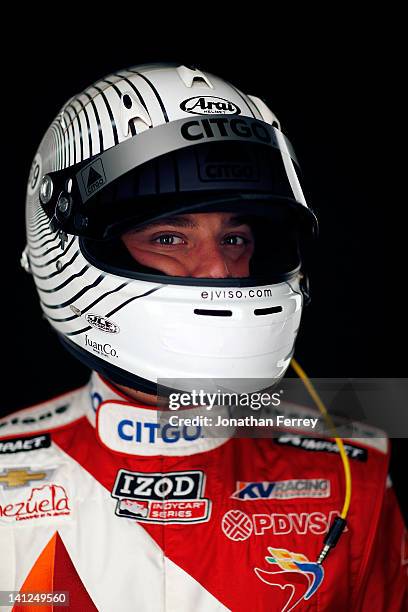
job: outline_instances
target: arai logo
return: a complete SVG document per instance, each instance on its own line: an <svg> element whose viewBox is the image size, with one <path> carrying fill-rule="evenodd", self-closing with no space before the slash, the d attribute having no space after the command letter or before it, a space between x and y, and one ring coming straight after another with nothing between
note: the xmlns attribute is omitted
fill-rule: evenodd
<svg viewBox="0 0 408 612"><path fill-rule="evenodd" d="M211 96L202 96L198 97L193 97L183 101L180 105L180 108L184 111L193 114L203 115L210 114L215 114L236 115L241 113L239 107L234 103L222 98Z"/></svg>
<svg viewBox="0 0 408 612"><path fill-rule="evenodd" d="M90 313L85 316L87 322L93 327L103 332L110 333L119 333L120 329L116 324L102 316L95 314Z"/></svg>

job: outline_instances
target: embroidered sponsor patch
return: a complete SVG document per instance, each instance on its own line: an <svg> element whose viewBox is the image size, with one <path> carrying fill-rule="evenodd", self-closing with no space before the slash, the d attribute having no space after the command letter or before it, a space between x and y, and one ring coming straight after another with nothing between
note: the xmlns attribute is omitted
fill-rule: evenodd
<svg viewBox="0 0 408 612"><path fill-rule="evenodd" d="M71 514L73 497L67 467L64 463L58 466L37 467L33 468L27 466L11 467L0 471L0 525L11 524L25 524L28 520L32 524L41 524L48 521L55 522L56 517L66 520Z"/></svg>
<svg viewBox="0 0 408 612"><path fill-rule="evenodd" d="M304 513L260 513L248 514L239 510L232 509L226 512L223 516L221 522L221 528L226 537L234 541L242 541L247 539L251 536L262 536L266 534L272 534L276 536L287 535L293 533L300 535L306 535L310 533L316 535L321 535L327 533L335 517L339 515L338 511L332 511L328 513L320 512Z"/></svg>
<svg viewBox="0 0 408 612"><path fill-rule="evenodd" d="M0 487L3 487L7 489L11 489L17 487L23 487L31 485L31 483L40 481L50 477L54 470L32 470L28 468L8 468L0 472Z"/></svg>
<svg viewBox="0 0 408 612"><path fill-rule="evenodd" d="M152 473L130 472L122 469L118 472L111 496L117 500L115 514L122 517L129 518L142 522L165 523L201 523L209 520L211 508L211 501L203 497L205 484L205 476L203 472L199 471Z"/></svg>
<svg viewBox="0 0 408 612"><path fill-rule="evenodd" d="M26 495L21 495L11 503L8 503L4 505L0 504L0 516L1 522L15 522L59 516L69 516L71 509L69 499L66 489L62 486L55 484L45 484L40 486L30 488Z"/></svg>
<svg viewBox="0 0 408 612"><path fill-rule="evenodd" d="M189 454L189 446L193 449L201 444L201 440L203 435L201 426L173 426L168 423L161 423L159 414L155 411L133 406L116 400L110 400L101 403L97 409L96 428L97 435L102 444L114 451L132 455L137 454L151 455L164 454Z"/></svg>
<svg viewBox="0 0 408 612"><path fill-rule="evenodd" d="M300 602L309 600L314 595L324 579L324 570L322 566L316 562L312 562L304 555L300 553L294 553L285 549L280 548L268 547L268 551L269 555L264 558L267 564L267 569L259 568L254 568L255 573L262 582L273 587L279 587L275 592L278 600L282 598L282 602L279 601L280 609L286 612L291 612Z"/></svg>
<svg viewBox="0 0 408 612"><path fill-rule="evenodd" d="M288 435L283 435L274 439L275 443L302 449L308 451L312 451L335 453L340 453L336 443L332 441L319 438L304 437ZM367 449L354 445L342 443L349 458L363 462L366 462L368 456Z"/></svg>
<svg viewBox="0 0 408 612"><path fill-rule="evenodd" d="M0 454L9 454L35 450L42 448L49 448L51 444L51 435L47 433L41 435L3 440L0 440Z"/></svg>
<svg viewBox="0 0 408 612"><path fill-rule="evenodd" d="M235 491L231 496L232 498L247 501L263 499L281 499L318 498L326 498L330 496L330 481L326 479L294 479L290 480L286 480L270 482L249 482L237 481Z"/></svg>

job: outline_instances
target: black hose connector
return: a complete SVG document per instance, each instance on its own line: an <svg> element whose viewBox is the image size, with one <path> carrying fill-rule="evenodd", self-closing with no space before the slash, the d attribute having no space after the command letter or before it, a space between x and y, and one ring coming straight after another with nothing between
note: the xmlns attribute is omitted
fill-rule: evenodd
<svg viewBox="0 0 408 612"><path fill-rule="evenodd" d="M346 520L338 516L334 520L324 540L324 546L321 552L317 561L318 564L322 564L327 556L331 549L335 547L338 541L346 526Z"/></svg>
<svg viewBox="0 0 408 612"><path fill-rule="evenodd" d="M335 547L338 541L346 526L346 520L338 516L334 520L324 540L324 544L327 545L331 548Z"/></svg>

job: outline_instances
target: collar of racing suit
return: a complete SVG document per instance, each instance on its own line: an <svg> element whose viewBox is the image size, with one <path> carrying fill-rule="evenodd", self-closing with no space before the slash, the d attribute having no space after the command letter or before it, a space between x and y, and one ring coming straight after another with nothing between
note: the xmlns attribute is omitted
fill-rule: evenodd
<svg viewBox="0 0 408 612"><path fill-rule="evenodd" d="M216 448L234 435L235 428L226 426L218 427L219 417L228 417L227 407L214 407L210 413L205 407L183 408L182 410L166 411L133 400L122 393L97 373L93 372L88 386L89 396L86 413L89 421L95 427L97 439L111 451L123 454L152 456L157 455L191 455Z"/></svg>

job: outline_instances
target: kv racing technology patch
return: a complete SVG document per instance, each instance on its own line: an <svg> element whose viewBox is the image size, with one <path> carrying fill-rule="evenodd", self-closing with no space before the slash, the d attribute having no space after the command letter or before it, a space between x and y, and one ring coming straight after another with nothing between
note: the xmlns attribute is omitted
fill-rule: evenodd
<svg viewBox="0 0 408 612"><path fill-rule="evenodd" d="M326 479L294 479L271 482L247 482L237 481L235 491L230 498L246 501L265 499L281 499L318 498L326 498L330 496L330 481Z"/></svg>
<svg viewBox="0 0 408 612"><path fill-rule="evenodd" d="M152 473L130 472L123 469L118 472L111 496L117 500L115 512L117 516L128 518L141 522L166 523L201 523L209 520L211 511L211 503L209 499L203 497L205 485L205 474L200 471L169 472L163 473Z"/></svg>

